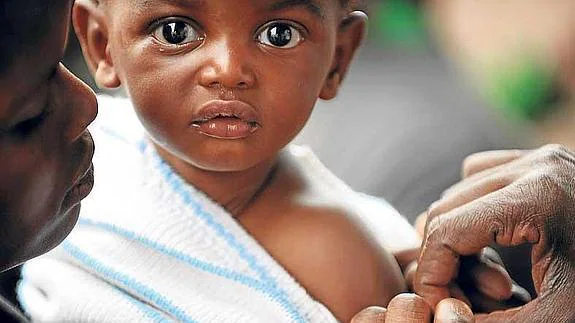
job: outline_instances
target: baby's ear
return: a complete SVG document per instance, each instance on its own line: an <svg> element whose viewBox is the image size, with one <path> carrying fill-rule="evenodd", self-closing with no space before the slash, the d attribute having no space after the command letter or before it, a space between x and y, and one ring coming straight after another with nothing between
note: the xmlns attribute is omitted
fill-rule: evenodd
<svg viewBox="0 0 575 323"><path fill-rule="evenodd" d="M353 11L345 16L342 20L339 27L336 43L336 48L331 68L320 94L320 98L326 100L333 99L337 94L342 81L346 75L350 64L356 52L360 46L366 34L367 18L366 13L359 11Z"/></svg>
<svg viewBox="0 0 575 323"><path fill-rule="evenodd" d="M74 28L82 49L84 57L97 85L102 88L116 88L120 86L121 82L115 69L111 57L106 19L104 10L97 0L76 0L73 8L72 17Z"/></svg>

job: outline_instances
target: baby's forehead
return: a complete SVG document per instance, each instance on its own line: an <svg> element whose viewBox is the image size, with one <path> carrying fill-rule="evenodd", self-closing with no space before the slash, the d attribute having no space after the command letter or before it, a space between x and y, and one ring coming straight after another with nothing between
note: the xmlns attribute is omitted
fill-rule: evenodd
<svg viewBox="0 0 575 323"><path fill-rule="evenodd" d="M251 0L242 2L250 4L254 7L260 7L264 6L268 7L281 6L306 6L311 8L315 7L319 8L333 4L337 4L343 6L354 0ZM144 7L151 7L155 5L164 4L201 7L214 0L92 0L101 3L109 3L114 2L122 4L129 4ZM216 0L219 1L224 1L237 2L240 0Z"/></svg>

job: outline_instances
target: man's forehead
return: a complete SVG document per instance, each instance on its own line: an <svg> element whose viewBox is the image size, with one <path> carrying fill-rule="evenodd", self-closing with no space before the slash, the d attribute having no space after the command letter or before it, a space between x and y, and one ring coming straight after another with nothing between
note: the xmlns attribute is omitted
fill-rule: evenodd
<svg viewBox="0 0 575 323"><path fill-rule="evenodd" d="M55 11L57 12L63 8L67 8L73 0L2 0L0 7L2 10L2 20L7 21L16 21L22 19L51 19L50 12Z"/></svg>
<svg viewBox="0 0 575 323"><path fill-rule="evenodd" d="M0 8L5 10L0 17L0 57L2 61L0 65L0 121L8 119L20 112L22 102L34 94L37 88L44 84L53 72L55 65L59 61L63 51L68 15L72 0L1 0Z"/></svg>

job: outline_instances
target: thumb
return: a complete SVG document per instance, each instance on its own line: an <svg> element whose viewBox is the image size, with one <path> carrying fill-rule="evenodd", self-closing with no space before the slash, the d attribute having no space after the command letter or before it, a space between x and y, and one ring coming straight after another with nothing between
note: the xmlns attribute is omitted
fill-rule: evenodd
<svg viewBox="0 0 575 323"><path fill-rule="evenodd" d="M472 312L470 308L463 302L453 298L448 298L440 301L436 307L435 312L434 323L463 323L474 322L474 317Z"/></svg>
<svg viewBox="0 0 575 323"><path fill-rule="evenodd" d="M351 319L351 323L385 323L386 309L381 307L374 306L366 308L357 314Z"/></svg>
<svg viewBox="0 0 575 323"><path fill-rule="evenodd" d="M431 308L423 298L418 295L409 293L404 293L396 296L389 302L386 314L386 322L401 323L426 323L432 321L432 312Z"/></svg>

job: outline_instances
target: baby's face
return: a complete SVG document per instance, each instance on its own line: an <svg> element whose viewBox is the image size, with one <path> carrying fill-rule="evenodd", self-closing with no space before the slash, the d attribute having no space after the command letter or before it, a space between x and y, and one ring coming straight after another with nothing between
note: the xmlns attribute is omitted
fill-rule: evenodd
<svg viewBox="0 0 575 323"><path fill-rule="evenodd" d="M36 16L24 14L20 17L8 16L15 21L8 24L22 28L15 41L29 44L16 51L12 62L0 76L0 264L0 271L49 250L65 238L75 224L79 210L79 202L90 190L93 181L89 171L94 147L86 128L96 115L96 102L93 92L59 63L63 53L68 29L69 14L72 1L49 0L11 0L10 10L20 13L30 10L39 10ZM39 19L48 19L40 23ZM3 37L12 37L3 33Z"/></svg>
<svg viewBox="0 0 575 323"><path fill-rule="evenodd" d="M330 0L209 0L106 0L106 15L108 20L110 55L119 78L133 101L140 118L157 144L171 155L202 169L217 171L240 171L273 158L304 126L332 68L337 34L342 12L338 1Z"/></svg>

